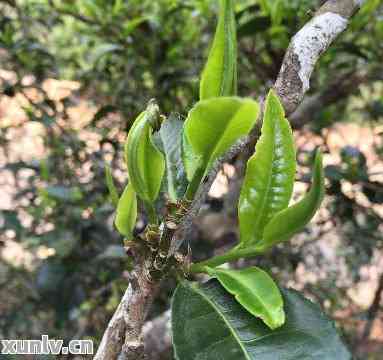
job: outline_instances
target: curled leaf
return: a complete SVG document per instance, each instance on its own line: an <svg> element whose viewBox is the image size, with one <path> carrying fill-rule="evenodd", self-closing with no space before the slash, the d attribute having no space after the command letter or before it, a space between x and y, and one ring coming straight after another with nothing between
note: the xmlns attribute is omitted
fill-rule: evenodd
<svg viewBox="0 0 383 360"><path fill-rule="evenodd" d="M221 284L230 294L234 295L235 299L248 311L256 317L261 318L266 325L271 329L275 329L283 325L285 321L285 314L283 308L283 299L278 287L270 276L266 272L259 268L255 267L249 267L249 268L238 270L215 268L209 268L208 272L211 276L216 277Z"/></svg>
<svg viewBox="0 0 383 360"><path fill-rule="evenodd" d="M285 116L281 102L272 89L267 98L261 136L255 148L255 153L248 161L246 173L242 188L238 207L240 230L240 246L244 247L253 246L262 239L264 228L274 214L286 208L290 200L292 194L296 165L296 156L293 137L290 125Z"/></svg>
<svg viewBox="0 0 383 360"><path fill-rule="evenodd" d="M125 158L127 163L130 180L135 191L142 200L147 202L152 203L157 199L160 189L165 170L165 160L163 155L154 143L152 135L154 126L158 123L158 107L154 104L149 104L147 110L141 113L135 121L129 133L125 148Z"/></svg>
<svg viewBox="0 0 383 360"><path fill-rule="evenodd" d="M276 244L289 239L296 233L300 231L308 224L315 214L319 207L324 197L324 175L322 163L322 153L318 150L316 154L313 172L313 178L311 188L305 197L297 203L286 209L281 211L275 215L265 228L263 239L259 246L261 247L268 248Z"/></svg>
<svg viewBox="0 0 383 360"><path fill-rule="evenodd" d="M221 0L219 18L212 47L209 54L207 62L203 71L200 86L200 99L203 100L214 97L227 96L231 96L236 95L237 87L237 50L236 27L233 0Z"/></svg>
<svg viewBox="0 0 383 360"><path fill-rule="evenodd" d="M123 235L129 239L131 239L132 235L135 225L137 217L137 199L133 187L130 182L126 187L118 202L115 221L115 225L118 231Z"/></svg>

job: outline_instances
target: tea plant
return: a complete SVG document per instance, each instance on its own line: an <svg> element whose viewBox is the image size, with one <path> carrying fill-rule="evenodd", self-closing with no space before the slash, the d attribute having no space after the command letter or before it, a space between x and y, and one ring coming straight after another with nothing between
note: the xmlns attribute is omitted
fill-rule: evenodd
<svg viewBox="0 0 383 360"><path fill-rule="evenodd" d="M163 116L153 99L134 122L125 144L125 157L129 181L121 197L117 200L118 195L109 172L107 178L112 198L117 205L115 224L120 233L125 236L125 245L128 252L134 255L137 263L130 289L130 301L127 306L125 322L126 332L123 352L133 354L141 351L140 330L148 303L159 279L175 274L179 282L172 301L172 330L176 359L350 359L350 355L340 339L332 323L321 313L320 309L297 292L277 285L266 270L254 266L237 270L221 266L228 262L262 255L273 247L288 240L307 225L314 216L324 197L324 179L321 150L317 150L313 167L311 188L302 199L289 206L293 190L296 167L296 154L292 131L284 110L290 112L307 90L307 78L296 85L296 94L283 103L280 91L271 89L263 103L237 96L237 58L236 25L232 0L222 0L217 28L209 56L201 77L199 100L188 113L184 122L175 114ZM224 254L196 263L190 263L190 256L182 256L179 251L187 227L201 204L204 190L210 185L209 179L222 161L236 147L243 148L243 139L254 137L254 129L258 119L262 119L261 133L253 154L249 159L238 205L239 243ZM321 13L308 25L325 32L321 50L306 54L313 62L345 27L346 17L354 13L341 9L341 15L330 12ZM144 233L137 235L134 230L137 214L137 203L141 203L147 214L148 222ZM298 41L312 33L303 31L287 53L287 57L303 44ZM212 279L204 283L190 281L193 274L204 273ZM319 24L327 16L339 23L331 30ZM300 63L301 76L310 76L314 65ZM292 80L278 78L277 83L290 84Z"/></svg>

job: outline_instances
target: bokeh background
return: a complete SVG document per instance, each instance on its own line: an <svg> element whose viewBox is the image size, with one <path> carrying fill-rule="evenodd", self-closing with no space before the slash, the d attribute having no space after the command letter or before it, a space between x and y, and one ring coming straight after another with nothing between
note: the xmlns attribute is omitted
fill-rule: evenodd
<svg viewBox="0 0 383 360"><path fill-rule="evenodd" d="M113 228L113 209L104 180L105 164L110 163L120 191L127 180L122 157L123 144L133 120L151 98L156 98L164 114L178 111L183 117L198 99L198 81L214 31L218 0L0 0L0 339L40 339L42 334L65 340L91 338L97 344L126 287L130 263L122 248L122 239ZM365 6L352 21L349 28L322 58L311 81L311 90L301 108L290 118L295 130L299 164L295 194L296 199L307 189L314 148L320 145L325 153L327 195L323 207L310 226L289 243L278 247L263 258L250 261L270 270L281 284L299 289L322 306L334 319L357 359L383 359L383 254L382 249L383 183L383 6L380 0L367 0ZM308 20L321 1L311 0L236 0L239 46L239 94L256 98L273 84L291 36ZM195 259L202 259L232 245L237 239L236 204L246 158L242 154L220 171L189 239ZM166 281L151 311L150 319L167 310L174 282ZM137 231L146 223L145 215L140 214ZM172 359L169 351L160 358Z"/></svg>

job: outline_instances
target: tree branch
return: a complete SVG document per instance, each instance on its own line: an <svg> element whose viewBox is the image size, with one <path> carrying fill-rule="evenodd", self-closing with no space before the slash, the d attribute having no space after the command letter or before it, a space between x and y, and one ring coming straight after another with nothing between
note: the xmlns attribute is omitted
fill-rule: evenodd
<svg viewBox="0 0 383 360"><path fill-rule="evenodd" d="M151 267L149 259L142 262L140 258L131 277L130 283L118 307L108 325L96 354L93 360L115 360L119 358L131 360L140 360L145 358L142 330L146 317L159 286L159 282L155 282L151 280L149 275Z"/></svg>
<svg viewBox="0 0 383 360"><path fill-rule="evenodd" d="M360 0L329 0L318 10L314 16L293 38L288 48L282 64L281 69L274 87L280 97L285 108L286 114L289 115L295 111L310 87L310 79L315 66L321 56L328 48L335 39L346 29L350 17L357 11L364 1Z"/></svg>

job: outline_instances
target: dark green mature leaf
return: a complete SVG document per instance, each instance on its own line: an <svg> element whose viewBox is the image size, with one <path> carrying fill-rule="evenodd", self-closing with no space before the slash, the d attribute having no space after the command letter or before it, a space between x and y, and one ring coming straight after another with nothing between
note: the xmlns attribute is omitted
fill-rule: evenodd
<svg viewBox="0 0 383 360"><path fill-rule="evenodd" d="M116 206L118 205L119 197L118 192L115 186L113 178L111 169L109 165L107 163L105 166L105 175L107 187L109 191L110 198L114 206Z"/></svg>
<svg viewBox="0 0 383 360"><path fill-rule="evenodd" d="M264 120L262 128L262 134L256 146L255 153L248 161L247 170L242 188L238 207L240 230L240 246L253 246L262 239L264 228L274 214L287 207L292 194L296 164L294 142L290 125L285 117L284 110L277 96L271 90L266 100Z"/></svg>
<svg viewBox="0 0 383 360"><path fill-rule="evenodd" d="M131 181L126 187L121 197L118 202L117 210L116 214L115 223L117 230L123 235L130 239L132 238L132 233L135 226L136 221L137 217L137 199Z"/></svg>
<svg viewBox="0 0 383 360"><path fill-rule="evenodd" d="M259 245L266 248L275 245L275 244L289 239L296 233L302 230L305 226L314 216L322 201L324 196L324 173L322 163L322 156L320 151L318 150L316 155L313 173L313 179L311 189L302 200L290 207L276 214L265 228L263 241Z"/></svg>
<svg viewBox="0 0 383 360"><path fill-rule="evenodd" d="M185 167L188 172L188 179L192 178L194 174L189 172L191 168L194 172L198 168L203 170L205 174L217 159L221 156L240 138L247 135L253 127L257 119L259 110L259 105L254 101L250 99L243 99L236 97L221 97L198 102L189 113L184 126L184 135L187 139L183 142L189 146L186 150L184 146L184 160L186 154L192 151L193 155L188 155L189 160Z"/></svg>
<svg viewBox="0 0 383 360"><path fill-rule="evenodd" d="M237 51L236 28L233 0L220 0L220 11L218 23L212 47L210 51L208 59L202 74L200 85L200 99L203 100L214 97L227 96L236 95L237 89Z"/></svg>
<svg viewBox="0 0 383 360"><path fill-rule="evenodd" d="M317 306L295 291L291 290L282 290L286 314L286 321L283 326L275 330L271 330L261 321L242 308L232 296L214 279L202 285L184 282L177 287L172 302L172 328L174 349L176 358L180 360L194 360L198 359L219 360L344 360L351 360L350 354L340 339L332 322L326 318Z"/></svg>
<svg viewBox="0 0 383 360"><path fill-rule="evenodd" d="M221 284L230 294L234 295L236 300L248 311L255 316L261 318L266 325L272 329L282 326L285 321L285 314L283 308L283 300L279 289L273 280L266 272L259 268L255 267L251 267L239 270L216 268L208 268L209 275L216 277Z"/></svg>
<svg viewBox="0 0 383 360"><path fill-rule="evenodd" d="M168 194L172 201L177 201L185 192L187 184L186 175L182 159L182 142L183 126L184 124L177 114L171 114L170 116L162 125L159 133L161 138L166 159L167 179Z"/></svg>
<svg viewBox="0 0 383 360"><path fill-rule="evenodd" d="M138 116L129 132L127 141L125 147L125 154L130 180L133 187L138 196L144 201L152 203L157 199L160 190L163 177L165 170L165 160L163 155L156 147L152 139L153 125L158 119L158 109L157 105L149 104L148 108Z"/></svg>

